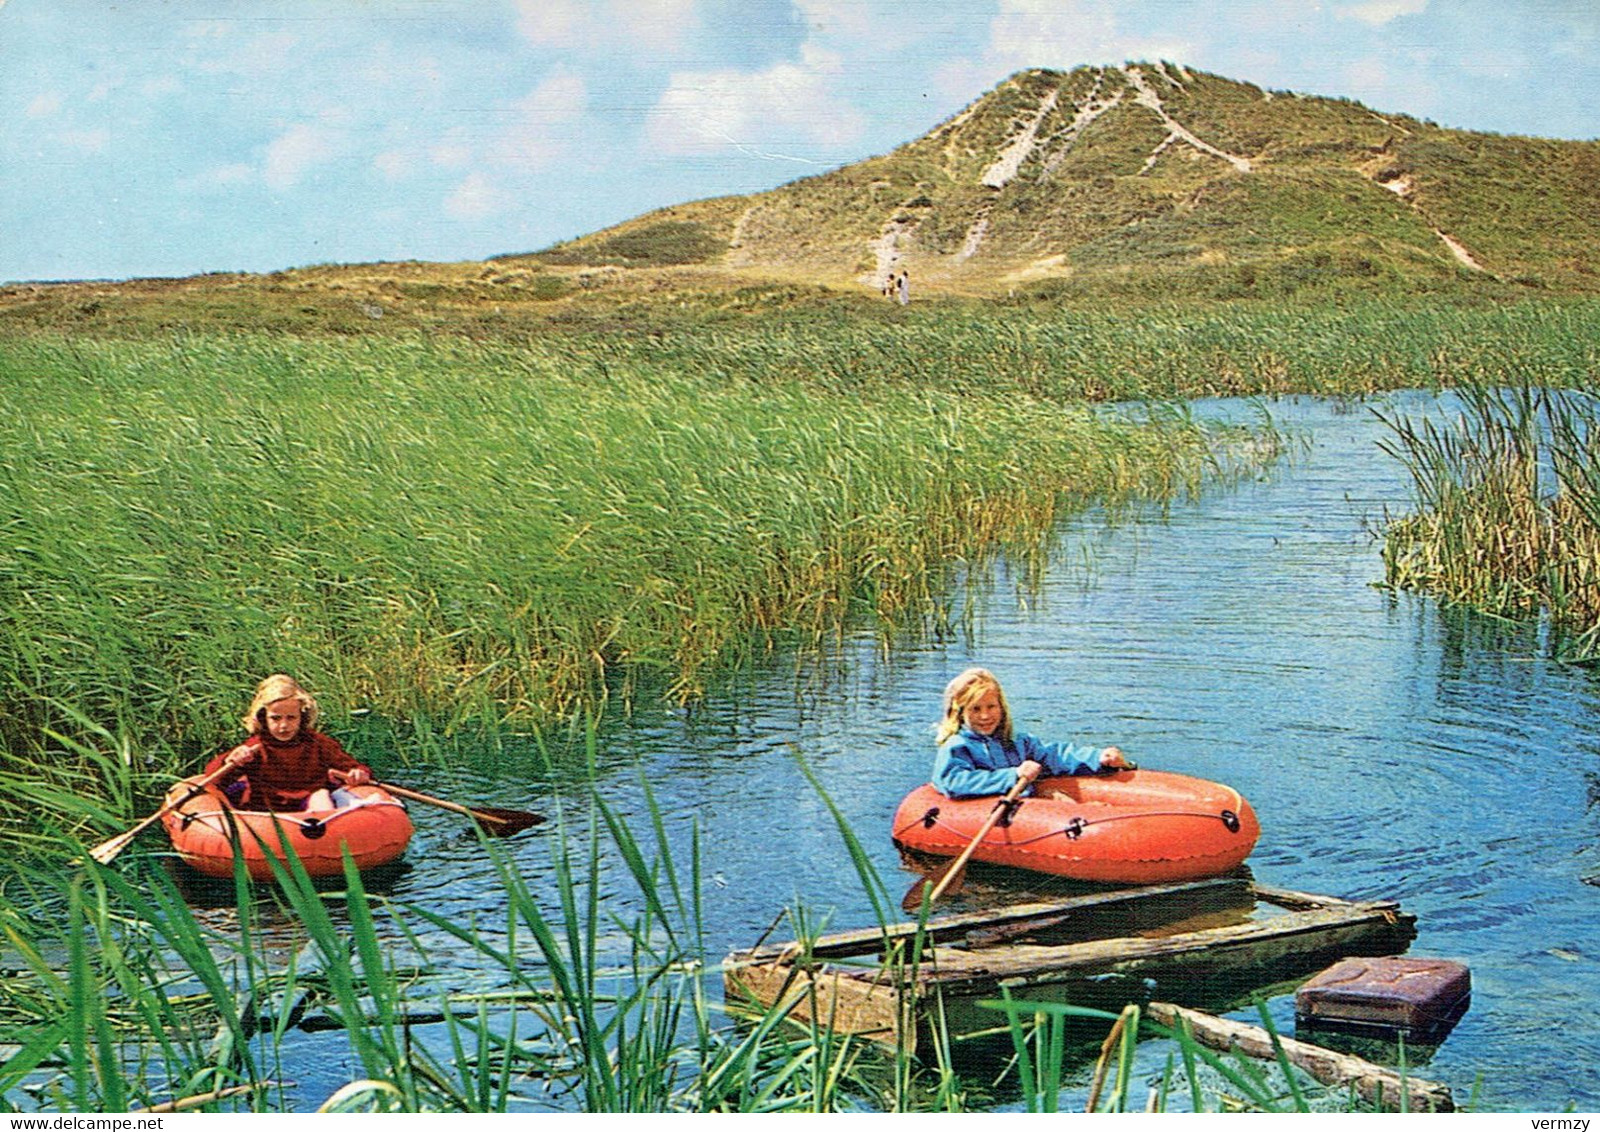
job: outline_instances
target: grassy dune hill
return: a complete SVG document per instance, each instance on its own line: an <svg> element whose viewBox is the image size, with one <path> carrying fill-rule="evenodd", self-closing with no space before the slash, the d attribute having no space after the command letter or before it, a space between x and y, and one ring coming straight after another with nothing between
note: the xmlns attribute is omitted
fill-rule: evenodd
<svg viewBox="0 0 1600 1132"><path fill-rule="evenodd" d="M1267 288L1291 289L1329 276L1446 287L1464 272L1560 289L1590 289L1596 284L1600 145L1459 132L1342 100L1273 92L1166 63L1021 72L927 134L886 155L745 198L725 198L672 207L560 246L537 258L559 264L715 263L742 270L869 285L893 268L905 267L922 283L981 294L1040 280L1115 283L1135 277L1183 278L1201 294L1247 294Z"/></svg>
<svg viewBox="0 0 1600 1132"><path fill-rule="evenodd" d="M262 275L0 286L0 331L35 327L130 334L208 327L359 334L421 328L491 335L666 321L865 301L891 271L909 270L917 298L1144 301L1317 298L1355 293L1382 298L1593 294L1600 285L1600 143L1477 134L1370 109L1353 101L1278 92L1161 62L1019 72L928 133L889 153L753 195L685 202L538 252L507 254L482 262L319 265Z"/></svg>

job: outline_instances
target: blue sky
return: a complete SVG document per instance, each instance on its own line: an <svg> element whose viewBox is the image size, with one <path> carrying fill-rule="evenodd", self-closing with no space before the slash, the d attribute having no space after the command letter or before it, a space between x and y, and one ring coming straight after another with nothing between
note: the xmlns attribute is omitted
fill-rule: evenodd
<svg viewBox="0 0 1600 1132"><path fill-rule="evenodd" d="M759 190L887 151L931 128L1019 69L1160 58L1274 89L1344 97L1466 129L1588 140L1600 137L1600 2L1588 0L811 0L0 0L0 281L176 275L393 259L460 260L537 249L676 201Z"/></svg>

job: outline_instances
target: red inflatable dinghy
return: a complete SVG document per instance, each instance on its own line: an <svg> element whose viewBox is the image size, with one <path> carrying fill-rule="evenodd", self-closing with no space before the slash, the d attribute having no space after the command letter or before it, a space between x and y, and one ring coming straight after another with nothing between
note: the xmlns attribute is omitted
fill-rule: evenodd
<svg viewBox="0 0 1600 1132"><path fill-rule="evenodd" d="M285 836L311 877L337 876L343 873L341 846L346 846L357 869L365 870L393 862L404 853L414 828L402 801L375 785L343 788L357 800L355 804L329 810L274 812L234 809L216 789L208 788L164 815L163 822L174 847L185 862L205 875L224 878L233 876L235 838L250 877L259 881L273 875L267 854L283 861L282 841ZM167 802L187 794L204 776L181 780L168 791Z"/></svg>
<svg viewBox="0 0 1600 1132"><path fill-rule="evenodd" d="M1147 884L1185 881L1228 873L1245 861L1259 837L1259 823L1248 802L1226 785L1178 774L1138 769L1105 774L1040 778L1032 796L1020 798L983 839L972 856L977 860L1053 874L1089 882ZM936 856L955 857L968 845L1000 800L996 797L952 799L925 784L904 798L893 821L893 840L898 847Z"/></svg>

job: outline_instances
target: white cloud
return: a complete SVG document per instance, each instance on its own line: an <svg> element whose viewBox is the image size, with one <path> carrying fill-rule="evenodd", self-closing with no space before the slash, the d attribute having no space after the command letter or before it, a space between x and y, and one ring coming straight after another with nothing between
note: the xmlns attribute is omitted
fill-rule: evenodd
<svg viewBox="0 0 1600 1132"><path fill-rule="evenodd" d="M247 163L232 163L213 167L195 176L180 178L175 181L175 187L181 192L204 192L219 188L228 188L250 183L256 179L256 169Z"/></svg>
<svg viewBox="0 0 1600 1132"><path fill-rule="evenodd" d="M466 170L475 163L475 144L469 129L464 126L453 126L440 135L428 134L427 129L407 120L399 123L393 123L383 131L383 138L371 140L375 150L370 160L371 167L387 181L396 182L426 174L432 170ZM358 139L363 135L360 122L351 127Z"/></svg>
<svg viewBox="0 0 1600 1132"><path fill-rule="evenodd" d="M176 76L170 75L163 75L148 79L141 83L139 89L140 93L150 97L180 93L184 90L182 84Z"/></svg>
<svg viewBox="0 0 1600 1132"><path fill-rule="evenodd" d="M581 37L581 29L585 26L588 8L583 0L518 0L518 31L530 42L543 46L574 46Z"/></svg>
<svg viewBox="0 0 1600 1132"><path fill-rule="evenodd" d="M302 123L291 127L268 145L262 175L266 184L276 191L295 187L307 170L326 161L334 155L335 147L328 132L317 125Z"/></svg>
<svg viewBox="0 0 1600 1132"><path fill-rule="evenodd" d="M995 55L1011 59L1070 54L1082 57L1086 61L1116 61L1102 55L1118 36L1115 8L1110 4L1069 0L1065 3L1053 3L1048 0L1001 0L998 12L991 21L990 50Z"/></svg>
<svg viewBox="0 0 1600 1132"><path fill-rule="evenodd" d="M62 143L71 149L90 154L103 152L110 143L110 130L104 127L86 130L68 131L60 135Z"/></svg>
<svg viewBox="0 0 1600 1132"><path fill-rule="evenodd" d="M300 37L292 32L278 31L256 35L250 38L230 62L240 74L259 77L271 81L282 76L286 64L295 60L298 54L303 54Z"/></svg>
<svg viewBox="0 0 1600 1132"><path fill-rule="evenodd" d="M771 154L797 143L836 146L854 141L864 130L863 116L833 89L840 73L836 60L808 50L800 63L781 63L760 72L726 70L673 73L667 89L649 115L645 140L666 154L722 153L731 145Z"/></svg>
<svg viewBox="0 0 1600 1132"><path fill-rule="evenodd" d="M873 6L856 0L793 0L794 5L800 11L813 35L835 40L850 38L859 40L874 32L874 16L882 13L875 12Z"/></svg>
<svg viewBox="0 0 1600 1132"><path fill-rule="evenodd" d="M306 53L300 39L294 32L279 30L260 32L251 30L259 25L253 22L236 20L215 20L186 25L183 33L196 52L189 64L198 74L233 75L268 83L282 82L286 64L292 64Z"/></svg>
<svg viewBox="0 0 1600 1132"><path fill-rule="evenodd" d="M472 172L444 200L444 209L447 215L458 220L481 220L506 210L515 203L515 198L482 172Z"/></svg>
<svg viewBox="0 0 1600 1132"><path fill-rule="evenodd" d="M531 92L516 104L513 124L494 155L502 160L533 165L544 164L562 154L581 134L588 105L587 85L581 75L564 67L557 67Z"/></svg>
<svg viewBox="0 0 1600 1132"><path fill-rule="evenodd" d="M1339 17L1353 19L1369 25L1377 26L1386 24L1401 16L1416 15L1426 10L1429 0L1366 0L1360 3L1337 6L1334 10Z"/></svg>
<svg viewBox="0 0 1600 1132"><path fill-rule="evenodd" d="M943 102L957 106L969 103L993 86L1001 75L1004 66L991 60L957 59L940 64L930 73L930 87L940 93Z"/></svg>
<svg viewBox="0 0 1600 1132"><path fill-rule="evenodd" d="M596 43L623 41L666 53L680 47L687 32L699 25L697 0L516 0L519 32L532 44L544 47L567 48L593 47Z"/></svg>
<svg viewBox="0 0 1600 1132"><path fill-rule="evenodd" d="M1121 26L1118 3L1107 0L1000 0L998 13L991 19L988 56L1001 70L1012 71L1033 67L1068 68L1084 64L1117 64L1131 59L1192 59L1195 50L1190 42L1173 37L1131 34Z"/></svg>
<svg viewBox="0 0 1600 1132"><path fill-rule="evenodd" d="M625 36L635 43L662 48L675 48L681 44L686 33L698 25L697 0L615 0L611 6Z"/></svg>
<svg viewBox="0 0 1600 1132"><path fill-rule="evenodd" d="M355 65L352 74L361 87L387 92L398 89L414 93L414 97L426 98L443 88L450 77L446 67L434 56L411 53L397 48L392 41L382 41L370 46L366 58Z"/></svg>
<svg viewBox="0 0 1600 1132"><path fill-rule="evenodd" d="M427 151L429 160L435 166L448 169L460 169L471 165L473 160L473 151L470 144L456 137L451 136L430 146Z"/></svg>
<svg viewBox="0 0 1600 1132"><path fill-rule="evenodd" d="M232 34L233 22L222 18L213 19L197 19L185 21L178 27L178 34L191 40L212 40L226 38Z"/></svg>
<svg viewBox="0 0 1600 1132"><path fill-rule="evenodd" d="M57 114L62 106L62 98L58 93L48 92L36 96L28 105L25 111L25 116L31 119L51 117Z"/></svg>
<svg viewBox="0 0 1600 1132"><path fill-rule="evenodd" d="M1339 69L1344 79L1346 90L1360 92L1380 91L1386 88L1390 81L1390 69L1382 59L1371 57L1352 60Z"/></svg>
<svg viewBox="0 0 1600 1132"><path fill-rule="evenodd" d="M372 160L373 167L387 180L393 182L405 179L415 168L415 164L410 154L401 150L387 150L376 154Z"/></svg>

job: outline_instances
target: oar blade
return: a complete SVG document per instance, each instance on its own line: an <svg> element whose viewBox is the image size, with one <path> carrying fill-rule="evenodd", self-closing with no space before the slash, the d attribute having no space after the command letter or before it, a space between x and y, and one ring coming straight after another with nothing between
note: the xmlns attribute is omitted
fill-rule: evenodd
<svg viewBox="0 0 1600 1132"><path fill-rule="evenodd" d="M545 823L546 818L539 813L494 807L474 806L469 811L486 835L499 838L508 837L527 829Z"/></svg>
<svg viewBox="0 0 1600 1132"><path fill-rule="evenodd" d="M110 864L132 840L134 831L129 831L115 836L92 848L89 852L89 856L98 863L104 865Z"/></svg>
<svg viewBox="0 0 1600 1132"><path fill-rule="evenodd" d="M929 877L919 877L906 892L901 902L902 910L908 914L916 914L920 909L927 892L931 891L934 885Z"/></svg>
<svg viewBox="0 0 1600 1132"><path fill-rule="evenodd" d="M159 820L166 814L199 794L232 770L232 766L224 765L194 784L182 797L170 797L161 807L128 830L109 839L92 848L89 852L90 858L103 865L107 865L144 830Z"/></svg>
<svg viewBox="0 0 1600 1132"><path fill-rule="evenodd" d="M933 872L919 879L908 889L901 902L902 910L909 914L919 913L926 894L936 894L929 899L934 899L960 891L964 883L965 869L964 862L957 858L949 861Z"/></svg>

